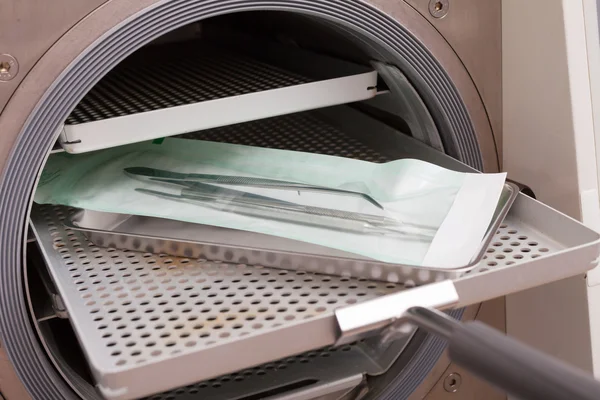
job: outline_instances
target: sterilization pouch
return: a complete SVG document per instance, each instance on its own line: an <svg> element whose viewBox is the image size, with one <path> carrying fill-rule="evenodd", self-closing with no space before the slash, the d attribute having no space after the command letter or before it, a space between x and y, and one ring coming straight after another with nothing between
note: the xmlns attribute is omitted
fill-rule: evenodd
<svg viewBox="0 0 600 400"><path fill-rule="evenodd" d="M168 138L161 142L140 143L78 155L64 153L52 154L43 170L34 200L41 204L57 204L97 211L171 219L273 235L329 247L385 262L440 268L456 268L469 264L479 247L493 216L505 182L505 174L459 173L417 159L405 159L379 164L344 158L308 153L177 138Z"/></svg>

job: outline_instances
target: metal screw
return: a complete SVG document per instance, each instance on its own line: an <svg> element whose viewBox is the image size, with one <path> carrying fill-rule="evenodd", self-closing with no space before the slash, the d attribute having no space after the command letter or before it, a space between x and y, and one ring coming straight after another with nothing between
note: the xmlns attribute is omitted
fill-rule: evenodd
<svg viewBox="0 0 600 400"><path fill-rule="evenodd" d="M435 18L443 18L448 13L449 9L449 0L430 0L429 5L429 11L431 15Z"/></svg>
<svg viewBox="0 0 600 400"><path fill-rule="evenodd" d="M19 66L17 60L12 56L8 54L0 54L0 81L8 81L14 78L18 72Z"/></svg>
<svg viewBox="0 0 600 400"><path fill-rule="evenodd" d="M462 382L462 377L457 373L451 373L444 379L443 386L446 392L454 393L458 392Z"/></svg>

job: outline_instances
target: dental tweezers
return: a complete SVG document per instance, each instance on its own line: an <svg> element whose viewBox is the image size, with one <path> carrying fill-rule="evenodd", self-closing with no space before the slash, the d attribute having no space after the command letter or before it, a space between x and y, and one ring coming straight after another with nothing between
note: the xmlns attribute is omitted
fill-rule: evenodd
<svg viewBox="0 0 600 400"><path fill-rule="evenodd" d="M432 238L436 232L433 228L414 224L406 224L396 219L389 217L304 205L255 194L203 183L179 181L179 185L184 187L179 194L175 194L141 188L135 188L138 192L166 199L188 202L215 208L219 210L254 217L279 220L332 229L367 234L391 234L408 235L417 238Z"/></svg>
<svg viewBox="0 0 600 400"><path fill-rule="evenodd" d="M174 183L178 181L193 182L224 185L252 187L294 191L306 191L327 193L350 196L360 197L382 210L383 206L370 196L360 192L306 184L288 181L263 178L210 174L189 174L144 167L131 167L124 169L125 173L134 178L145 180L169 182Z"/></svg>

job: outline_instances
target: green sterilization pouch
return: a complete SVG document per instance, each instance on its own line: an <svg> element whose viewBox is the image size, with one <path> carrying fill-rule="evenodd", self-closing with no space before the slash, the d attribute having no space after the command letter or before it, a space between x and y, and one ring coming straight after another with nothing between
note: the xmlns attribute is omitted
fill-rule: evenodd
<svg viewBox="0 0 600 400"><path fill-rule="evenodd" d="M344 158L307 153L167 137L162 143L140 143L78 155L60 153L51 155L43 171L34 200L40 204L58 204L96 211L157 217L273 235L329 247L385 262L440 268L454 268L467 265L479 247L493 216L505 182L505 174L459 173L416 159L405 159L379 164Z"/></svg>

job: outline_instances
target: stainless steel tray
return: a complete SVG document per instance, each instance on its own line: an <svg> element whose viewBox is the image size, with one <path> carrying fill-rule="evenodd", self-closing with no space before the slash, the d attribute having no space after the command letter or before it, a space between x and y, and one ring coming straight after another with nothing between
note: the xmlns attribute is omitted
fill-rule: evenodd
<svg viewBox="0 0 600 400"><path fill-rule="evenodd" d="M89 242L83 233L63 226L73 211L64 207L33 207L31 225L51 275L67 309L70 320L100 391L107 399L124 400L138 398L221 376L351 339L356 331L378 333L382 326L403 314L409 298L423 306L444 308L453 302L455 307L465 306L584 273L597 265L600 252L600 235L576 221L520 193L489 246L480 264L453 282L454 292L446 282L430 284L406 290L405 285L229 263L210 261L99 247ZM375 160L385 156L386 152L399 153L461 171L472 172L468 167L410 138L359 115L329 109L321 110L345 125L340 129L323 122L281 124L296 115L232 127L230 131L213 132L215 138L234 142L242 135L244 144L282 146L286 137L302 138L297 150L316 148L324 154L333 154L332 144L353 145L347 156ZM414 296L437 288L446 289L433 296ZM176 391L166 397L178 398ZM202 383L190 390L202 389ZM200 391L199 397L210 398Z"/></svg>
<svg viewBox="0 0 600 400"><path fill-rule="evenodd" d="M73 210L62 207L35 207L32 213L32 226L52 277L67 309L70 319L102 394L109 399L128 400L201 381L352 339L367 332L373 334L402 314L407 303L402 296L391 298L405 293L420 305L433 307L464 306L583 273L597 265L600 243L599 235L579 223L524 195L519 195L505 220L498 230L481 263L465 276L453 281L454 293L436 283L405 290L403 285L222 262L215 262L98 247L87 241L83 233L64 227L63 222ZM423 296L412 295L433 288Z"/></svg>
<svg viewBox="0 0 600 400"><path fill-rule="evenodd" d="M236 52L199 44L192 41L165 49L160 47L146 49L133 55L109 73L81 101L68 118L59 138L59 143L69 153L80 153L137 142L250 121L368 99L377 95L377 73L373 68L280 45L265 54L262 43L246 48L246 55ZM155 58L164 61L159 65L154 62Z"/></svg>
<svg viewBox="0 0 600 400"><path fill-rule="evenodd" d="M279 237L243 231L157 218L83 210L72 215L65 223L68 228L82 232L90 241L98 246L169 255L292 270L301 270L332 275L361 278L413 285L418 285L448 279L454 279L473 269L483 258L489 244L508 212L518 193L518 189L513 183L506 183L497 208L489 228L477 253L469 264L461 268L445 269L423 266L414 266L386 263L349 253L325 247Z"/></svg>

